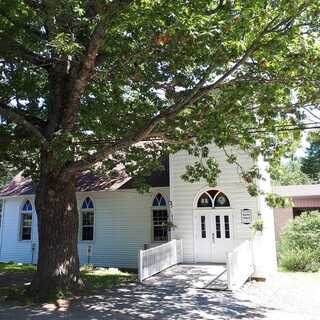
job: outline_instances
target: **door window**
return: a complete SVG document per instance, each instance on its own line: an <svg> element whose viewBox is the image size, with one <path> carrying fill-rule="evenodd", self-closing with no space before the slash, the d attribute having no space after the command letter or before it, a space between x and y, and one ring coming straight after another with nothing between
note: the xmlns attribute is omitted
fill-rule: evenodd
<svg viewBox="0 0 320 320"><path fill-rule="evenodd" d="M230 216L228 215L215 215L215 226L216 238L219 239L230 239L231 236L230 231Z"/></svg>
<svg viewBox="0 0 320 320"><path fill-rule="evenodd" d="M225 238L228 239L230 238L230 231L229 216L227 215L225 215L224 218L225 234Z"/></svg>
<svg viewBox="0 0 320 320"><path fill-rule="evenodd" d="M216 215L218 216L215 216L216 228L216 238L221 238L221 227L220 216Z"/></svg>
<svg viewBox="0 0 320 320"><path fill-rule="evenodd" d="M205 218L206 218L205 216L201 216L201 232L202 238L206 238L206 225Z"/></svg>

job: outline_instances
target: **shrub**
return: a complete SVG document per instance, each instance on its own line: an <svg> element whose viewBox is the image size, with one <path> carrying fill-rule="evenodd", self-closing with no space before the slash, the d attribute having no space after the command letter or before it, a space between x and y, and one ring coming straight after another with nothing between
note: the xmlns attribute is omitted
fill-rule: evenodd
<svg viewBox="0 0 320 320"><path fill-rule="evenodd" d="M289 223L282 232L279 248L279 253L280 265L284 270L291 271L297 271L316 272L320 270L320 216L319 212L313 212L309 213L304 213Z"/></svg>

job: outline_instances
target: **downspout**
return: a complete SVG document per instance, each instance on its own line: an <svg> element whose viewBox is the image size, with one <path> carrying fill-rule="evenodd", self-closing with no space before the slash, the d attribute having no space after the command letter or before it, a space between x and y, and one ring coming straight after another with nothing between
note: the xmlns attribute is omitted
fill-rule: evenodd
<svg viewBox="0 0 320 320"><path fill-rule="evenodd" d="M5 209L5 205L6 201L3 199L1 200L0 201L2 201L2 205L1 218L1 225L0 229L1 233L0 238L0 260L1 262L2 252L3 235L4 223Z"/></svg>

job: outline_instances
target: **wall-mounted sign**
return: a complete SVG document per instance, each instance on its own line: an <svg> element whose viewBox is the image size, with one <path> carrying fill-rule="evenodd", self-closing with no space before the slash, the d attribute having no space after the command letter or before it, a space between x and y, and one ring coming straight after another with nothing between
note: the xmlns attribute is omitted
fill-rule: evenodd
<svg viewBox="0 0 320 320"><path fill-rule="evenodd" d="M241 212L241 223L244 224L251 224L252 222L252 210L250 209L242 209Z"/></svg>

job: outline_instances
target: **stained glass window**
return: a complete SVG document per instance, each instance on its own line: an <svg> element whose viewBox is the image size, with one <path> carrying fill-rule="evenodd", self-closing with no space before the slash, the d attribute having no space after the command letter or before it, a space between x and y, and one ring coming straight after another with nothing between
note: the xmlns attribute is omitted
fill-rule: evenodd
<svg viewBox="0 0 320 320"><path fill-rule="evenodd" d="M197 203L197 207L201 208L220 207L230 207L230 203L227 197L223 193L216 190L211 189L203 193L199 198Z"/></svg>
<svg viewBox="0 0 320 320"><path fill-rule="evenodd" d="M200 207L212 207L212 202L210 197L207 193L203 193L200 197L198 201L198 202L197 206Z"/></svg>
<svg viewBox="0 0 320 320"><path fill-rule="evenodd" d="M92 200L88 197L83 201L82 208L83 209L94 209L94 206Z"/></svg>
<svg viewBox="0 0 320 320"><path fill-rule="evenodd" d="M153 207L164 206L166 206L166 202L163 196L159 193L155 196L155 197L152 204Z"/></svg>
<svg viewBox="0 0 320 320"><path fill-rule="evenodd" d="M230 203L227 197L221 192L216 196L214 206L217 207L230 207Z"/></svg>
<svg viewBox="0 0 320 320"><path fill-rule="evenodd" d="M21 218L20 235L20 239L23 240L31 240L32 236L32 210L33 210L31 202L28 200L26 200L22 207L21 214Z"/></svg>
<svg viewBox="0 0 320 320"><path fill-rule="evenodd" d="M152 210L153 217L152 215L153 231L153 240L156 241L168 241L168 229L167 225L168 219L168 211L166 207L166 202L164 197L159 193L158 193L153 200L152 205L153 209Z"/></svg>
<svg viewBox="0 0 320 320"><path fill-rule="evenodd" d="M0 229L1 231L2 219L2 214L3 202L4 201L0 200Z"/></svg>
<svg viewBox="0 0 320 320"><path fill-rule="evenodd" d="M86 241L92 241L94 237L94 207L93 202L90 197L87 197L83 202L81 208L81 240Z"/></svg>
<svg viewBox="0 0 320 320"><path fill-rule="evenodd" d="M32 205L30 201L28 200L27 199L22 208L22 211L32 211Z"/></svg>

